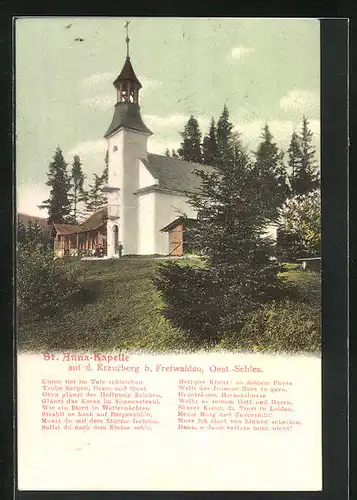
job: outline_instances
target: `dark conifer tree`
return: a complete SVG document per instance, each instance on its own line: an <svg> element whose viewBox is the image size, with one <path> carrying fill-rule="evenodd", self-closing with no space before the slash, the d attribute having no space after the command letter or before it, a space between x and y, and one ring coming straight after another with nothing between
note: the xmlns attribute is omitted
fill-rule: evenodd
<svg viewBox="0 0 357 500"><path fill-rule="evenodd" d="M310 128L308 119L304 116L302 122L301 131L298 137L299 138L293 137L290 146L291 152L290 161L294 169L290 179L292 192L298 196L303 196L312 192L319 188L320 185L318 168L316 160L316 149L313 145L313 134Z"/></svg>
<svg viewBox="0 0 357 500"><path fill-rule="evenodd" d="M278 217L280 208L286 199L289 193L289 188L287 182L287 175L283 160L283 153L279 151L267 124L266 123L261 136L261 141L255 153L255 159L252 172L254 180L255 192L255 196L259 197L261 207L268 221L275 221Z"/></svg>
<svg viewBox="0 0 357 500"><path fill-rule="evenodd" d="M197 213L197 223L187 231L194 252L202 256L204 265L199 267L181 266L176 263L167 263L160 266L154 280L164 299L165 305L163 313L174 325L188 332L198 341L210 341L217 342L223 334L239 331L245 316L249 312L260 307L268 300L277 296L282 285L278 278L278 267L270 258L274 252L273 242L264 235L267 224L266 215L266 203L262 196L256 196L257 192L265 190L264 186L257 185L254 168L239 140L234 139L228 118L228 110L225 109L221 125L221 146L219 158L212 171L200 170L195 171L202 181L199 192L190 196L190 203Z"/></svg>
<svg viewBox="0 0 357 500"><path fill-rule="evenodd" d="M86 210L90 213L96 210L106 204L107 198L103 192L103 188L105 187L108 182L108 150L105 157L105 166L101 175L93 174L93 182L89 185L89 189L88 193L86 197Z"/></svg>
<svg viewBox="0 0 357 500"><path fill-rule="evenodd" d="M70 178L67 169L67 164L64 159L61 148L57 146L57 148L52 161L49 166L49 170L47 175L48 179L46 185L50 187L50 194L49 198L43 201L39 208L47 209L48 213L48 223L66 223L71 222L71 205L69 197L70 189Z"/></svg>
<svg viewBox="0 0 357 500"><path fill-rule="evenodd" d="M71 174L71 183L72 191L71 189L72 210L72 214L74 223L77 223L78 213L78 204L86 200L86 194L84 190L84 175L81 162L79 156L75 155L73 159Z"/></svg>
<svg viewBox="0 0 357 500"><path fill-rule="evenodd" d="M225 104L222 113L217 123L217 145L218 155L223 158L229 154L232 145L233 131L233 125L229 119L229 113L228 109Z"/></svg>
<svg viewBox="0 0 357 500"><path fill-rule="evenodd" d="M290 171L289 174L289 180L292 193L295 193L297 181L297 176L300 171L301 167L301 148L299 135L294 130L291 136L290 142L288 150L288 166Z"/></svg>
<svg viewBox="0 0 357 500"><path fill-rule="evenodd" d="M209 132L203 139L202 148L203 163L209 165L214 165L217 159L218 148L217 143L217 132L215 122L213 118L211 120Z"/></svg>
<svg viewBox="0 0 357 500"><path fill-rule="evenodd" d="M202 163L201 142L201 134L198 122L192 115L188 121L184 128L184 131L180 133L182 139L181 146L177 152L179 156L182 160L199 163Z"/></svg>

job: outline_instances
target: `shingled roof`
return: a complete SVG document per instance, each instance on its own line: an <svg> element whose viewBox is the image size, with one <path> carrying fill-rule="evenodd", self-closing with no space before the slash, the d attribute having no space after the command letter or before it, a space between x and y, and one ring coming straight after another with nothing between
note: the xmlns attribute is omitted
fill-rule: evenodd
<svg viewBox="0 0 357 500"><path fill-rule="evenodd" d="M126 128L141 132L142 132L148 135L152 135L152 132L147 128L142 119L140 112L140 106L136 103L131 103L117 102L115 106L114 113L111 123L108 129L104 136L106 138L108 137L122 128Z"/></svg>
<svg viewBox="0 0 357 500"><path fill-rule="evenodd" d="M106 222L107 218L107 207L103 207L95 212L87 219L82 223L78 225L62 224L54 224L54 228L55 228L58 234L67 235L87 232L96 230L100 227Z"/></svg>
<svg viewBox="0 0 357 500"><path fill-rule="evenodd" d="M124 65L119 75L113 83L113 85L117 88L118 88L121 81L130 81L134 82L141 88L142 86L135 73L133 69L132 65L130 61L130 57L127 57L125 61Z"/></svg>
<svg viewBox="0 0 357 500"><path fill-rule="evenodd" d="M175 158L149 153L147 159L141 159L150 172L158 182L158 188L185 193L188 192L196 192L199 188L202 180L196 175L194 174L194 170L199 169L208 172L213 171L211 166L185 161Z"/></svg>

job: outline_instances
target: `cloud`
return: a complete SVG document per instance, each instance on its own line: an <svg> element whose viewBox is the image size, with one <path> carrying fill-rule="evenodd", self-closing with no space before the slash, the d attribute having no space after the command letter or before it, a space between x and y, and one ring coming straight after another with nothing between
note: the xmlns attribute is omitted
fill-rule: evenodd
<svg viewBox="0 0 357 500"><path fill-rule="evenodd" d="M319 104L318 94L315 92L306 90L296 89L288 92L285 96L280 99L280 107L286 111L293 110L304 111L312 108L316 108Z"/></svg>
<svg viewBox="0 0 357 500"><path fill-rule="evenodd" d="M107 93L109 94L99 95L93 96L82 100L81 103L84 107L89 107L95 109L99 109L105 111L115 106L115 95L111 94Z"/></svg>
<svg viewBox="0 0 357 500"><path fill-rule="evenodd" d="M95 154L97 153L101 153L105 155L107 148L107 141L104 139L98 139L94 140L89 140L83 141L78 143L74 146L68 151L68 156L78 155L82 157Z"/></svg>
<svg viewBox="0 0 357 500"><path fill-rule="evenodd" d="M173 132L176 134L182 130L186 124L190 117L191 116L180 114L175 114L167 116L162 117L157 115L144 114L143 119L147 126L155 133L164 133L166 136L168 132ZM210 118L205 116L200 116L196 118L198 122L202 133L206 133L206 129L208 129L210 121Z"/></svg>
<svg viewBox="0 0 357 500"><path fill-rule="evenodd" d="M82 87L86 90L97 91L95 90L99 88L97 87L101 87L104 85L109 85L115 78L115 74L111 72L108 72L104 73L96 73L89 75L89 76L82 79L81 82Z"/></svg>
<svg viewBox="0 0 357 500"><path fill-rule="evenodd" d="M150 137L148 141L148 150L150 153L154 153L163 155L166 149L168 148L170 152L174 149L177 150L180 146L180 141L167 141L154 139L153 137Z"/></svg>
<svg viewBox="0 0 357 500"><path fill-rule="evenodd" d="M241 60L245 58L249 55L253 53L254 53L254 49L245 47L241 45L240 46L233 48L232 49L230 54L229 57L231 59Z"/></svg>
<svg viewBox="0 0 357 500"><path fill-rule="evenodd" d="M38 184L21 184L17 186L16 195L17 208L17 212L40 217L47 217L48 215L46 210L42 210L37 207L49 196L49 190L44 185Z"/></svg>

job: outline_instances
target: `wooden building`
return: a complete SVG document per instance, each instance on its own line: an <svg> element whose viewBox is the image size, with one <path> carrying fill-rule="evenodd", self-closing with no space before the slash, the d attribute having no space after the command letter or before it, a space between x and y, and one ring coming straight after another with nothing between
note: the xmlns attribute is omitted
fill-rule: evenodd
<svg viewBox="0 0 357 500"><path fill-rule="evenodd" d="M94 256L102 257L106 255L107 251L106 245L107 237L107 208L105 207L96 211L86 220L82 223L77 225L63 224L53 224L54 232L54 251L56 257L73 256L85 257Z"/></svg>
<svg viewBox="0 0 357 500"><path fill-rule="evenodd" d="M184 230L191 226L195 223L195 219L188 218L183 216L177 218L165 227L161 229L161 232L168 232L168 255L171 256L179 257L191 252L190 244L187 232Z"/></svg>

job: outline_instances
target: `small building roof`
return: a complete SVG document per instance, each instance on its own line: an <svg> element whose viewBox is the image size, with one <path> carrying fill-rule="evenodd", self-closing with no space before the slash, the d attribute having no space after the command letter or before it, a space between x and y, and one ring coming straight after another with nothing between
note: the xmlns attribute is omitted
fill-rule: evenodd
<svg viewBox="0 0 357 500"><path fill-rule="evenodd" d="M180 192L184 193L189 192L196 192L199 188L201 184L201 179L193 172L197 169L206 171L207 173L212 171L212 167L207 165L184 161L179 159L156 154L149 153L147 159L141 159L152 175L159 182L158 187L162 189Z"/></svg>
<svg viewBox="0 0 357 500"><path fill-rule="evenodd" d="M181 216L177 218L160 230L162 232L167 232L181 224L189 225L196 221L198 219L188 218L184 216Z"/></svg>
<svg viewBox="0 0 357 500"><path fill-rule="evenodd" d="M53 224L57 234L68 235L93 231L99 228L106 222L107 218L107 207L103 207L94 212L91 216L82 223L78 225L62 224Z"/></svg>

